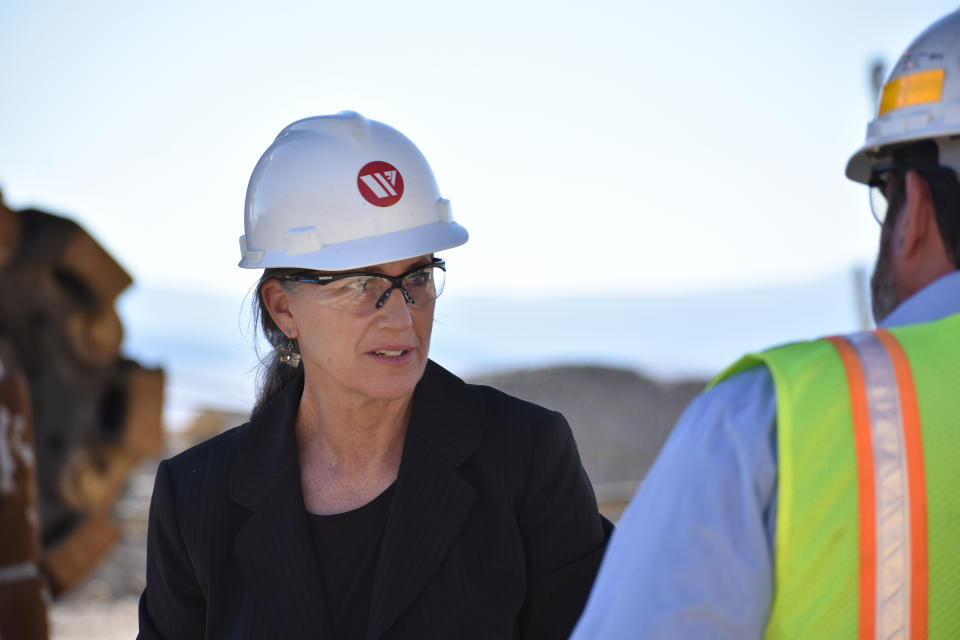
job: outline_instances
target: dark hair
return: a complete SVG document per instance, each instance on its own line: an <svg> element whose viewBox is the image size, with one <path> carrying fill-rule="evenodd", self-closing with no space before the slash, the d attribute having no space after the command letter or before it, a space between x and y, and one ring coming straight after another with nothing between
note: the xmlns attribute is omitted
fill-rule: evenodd
<svg viewBox="0 0 960 640"><path fill-rule="evenodd" d="M926 180L930 188L937 225L947 252L956 268L960 269L960 183L955 172L952 168L941 165L939 161L939 149L936 143L930 140L907 144L893 150L894 164L905 168L895 172L888 210L888 221L885 225L893 225L895 216L902 206L905 195L904 177L907 169L914 169Z"/></svg>
<svg viewBox="0 0 960 640"><path fill-rule="evenodd" d="M255 403L251 415L255 414L278 393L290 381L297 376L302 363L293 368L280 360L277 348L291 346L299 354L299 346L296 339L290 339L278 328L265 306L262 297L261 290L264 283L273 278L295 272L301 269L267 268L256 284L252 306L253 321L255 331L259 330L271 348L269 353L264 356L258 353L259 365L257 376L257 389ZM293 293L300 285L295 282L280 280L280 284L289 293Z"/></svg>

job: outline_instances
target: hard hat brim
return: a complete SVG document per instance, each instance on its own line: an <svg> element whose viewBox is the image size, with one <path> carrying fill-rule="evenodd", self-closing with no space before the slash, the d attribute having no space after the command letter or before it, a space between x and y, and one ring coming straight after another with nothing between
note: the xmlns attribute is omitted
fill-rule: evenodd
<svg viewBox="0 0 960 640"><path fill-rule="evenodd" d="M238 266L249 269L276 268L300 268L324 271L342 271L413 258L462 245L468 240L469 234L465 228L454 222L437 222L372 237L362 238L322 246L320 250L302 254L290 254L285 251L260 252L256 251L246 251Z"/></svg>
<svg viewBox="0 0 960 640"><path fill-rule="evenodd" d="M931 140L935 141L943 154L944 145L952 142L948 139L952 130L938 136L939 132L934 132L934 136L928 132L919 131L914 134L895 137L891 136L887 139L879 139L864 146L851 156L847 164L845 174L851 180L864 184L868 184L872 173L872 168L881 156L886 155L884 149L924 140ZM944 162L941 157L941 164L956 169L951 162Z"/></svg>
<svg viewBox="0 0 960 640"><path fill-rule="evenodd" d="M849 159L846 169L846 176L851 180L865 184L869 183L872 167L876 162L879 156L883 155L885 148L928 139L936 141L940 145L944 141L956 136L958 132L957 125L953 123L944 123L905 133L895 127L890 127L891 133L882 136L868 137L868 141ZM906 122L906 118L902 117L898 121Z"/></svg>
<svg viewBox="0 0 960 640"><path fill-rule="evenodd" d="M883 148L932 138L928 132L918 132L913 135L890 136L888 140L880 139L872 141L869 145L863 145L848 161L845 173L848 179L864 184L868 184L871 176L873 166L881 154Z"/></svg>

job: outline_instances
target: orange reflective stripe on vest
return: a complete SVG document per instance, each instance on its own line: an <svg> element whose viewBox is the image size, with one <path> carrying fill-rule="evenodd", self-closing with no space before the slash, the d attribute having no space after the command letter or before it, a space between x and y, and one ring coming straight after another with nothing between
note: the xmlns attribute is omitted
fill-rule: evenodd
<svg viewBox="0 0 960 640"><path fill-rule="evenodd" d="M926 495L921 432L915 387L909 363L898 341L888 330L828 338L840 355L846 373L856 449L860 524L860 577L859 638L864 639L902 637L925 638L927 634L927 562Z"/></svg>

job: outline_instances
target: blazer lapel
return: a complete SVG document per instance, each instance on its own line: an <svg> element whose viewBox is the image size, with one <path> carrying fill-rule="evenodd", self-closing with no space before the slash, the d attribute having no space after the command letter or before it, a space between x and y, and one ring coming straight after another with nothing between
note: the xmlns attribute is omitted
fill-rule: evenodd
<svg viewBox="0 0 960 640"><path fill-rule="evenodd" d="M405 441L401 464L384 535L376 576L367 636L369 640L379 639L419 594L437 569L463 526L476 498L476 491L455 469L479 448L481 437L477 412L463 382L432 362L428 362L427 370L415 392L411 419Z"/></svg>
<svg viewBox="0 0 960 640"><path fill-rule="evenodd" d="M291 383L253 418L249 435L232 467L229 489L231 499L254 512L234 539L234 549L251 591L278 632L284 639L315 638L333 638L332 626L326 605L304 506L299 474L299 464L293 425L303 386L302 374Z"/></svg>

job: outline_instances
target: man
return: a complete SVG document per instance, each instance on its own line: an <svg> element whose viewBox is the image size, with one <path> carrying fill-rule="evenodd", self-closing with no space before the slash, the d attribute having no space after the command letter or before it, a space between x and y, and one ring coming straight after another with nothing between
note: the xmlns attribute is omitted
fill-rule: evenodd
<svg viewBox="0 0 960 640"><path fill-rule="evenodd" d="M868 127L866 144L848 162L847 177L871 185L873 212L883 226L872 288L877 331L789 345L746 357L726 372L688 407L624 516L608 550L587 607L573 635L574 640L632 638L880 638L960 637L960 548L954 532L960 523L960 465L955 460L960 412L960 234L960 15L958 11L933 24L907 49L885 85L877 117Z"/></svg>

